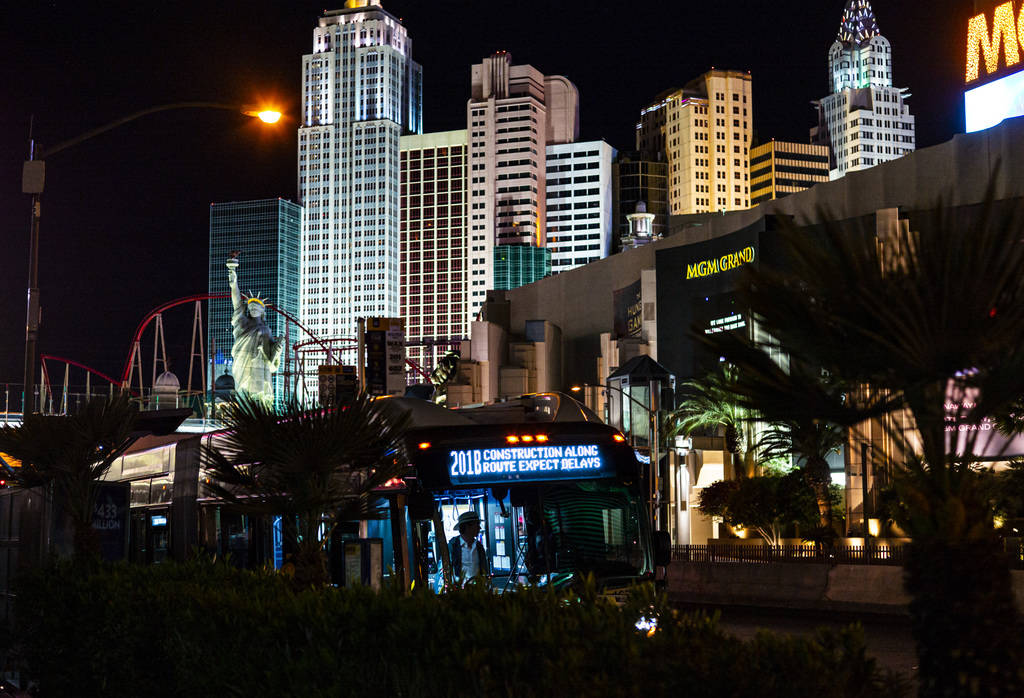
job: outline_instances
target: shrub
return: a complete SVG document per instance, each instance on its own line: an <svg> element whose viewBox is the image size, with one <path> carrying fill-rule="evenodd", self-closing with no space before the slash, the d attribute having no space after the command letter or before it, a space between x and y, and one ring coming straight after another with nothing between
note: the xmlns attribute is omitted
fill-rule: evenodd
<svg viewBox="0 0 1024 698"><path fill-rule="evenodd" d="M848 697L902 695L904 687L879 671L866 654L857 628L803 639L763 634L743 643L721 632L714 619L702 614L678 614L645 586L622 607L604 601L590 584L570 596L532 589L498 596L476 587L439 597L426 593L404 596L395 590L376 593L360 588L295 591L288 581L270 573L249 572L206 560L146 567L117 564L85 573L63 562L30 573L19 580L14 643L23 673L37 679L43 695L166 696L282 696L571 696L793 696ZM640 616L658 616L658 631L649 637L634 626Z"/></svg>

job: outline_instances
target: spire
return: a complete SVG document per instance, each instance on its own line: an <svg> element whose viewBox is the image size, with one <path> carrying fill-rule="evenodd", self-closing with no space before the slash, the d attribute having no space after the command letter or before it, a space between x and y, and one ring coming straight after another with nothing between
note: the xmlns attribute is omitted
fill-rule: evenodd
<svg viewBox="0 0 1024 698"><path fill-rule="evenodd" d="M860 44L881 33L878 26L877 21L869 0L847 0L843 13L840 29L838 35L838 40L844 44L855 43Z"/></svg>

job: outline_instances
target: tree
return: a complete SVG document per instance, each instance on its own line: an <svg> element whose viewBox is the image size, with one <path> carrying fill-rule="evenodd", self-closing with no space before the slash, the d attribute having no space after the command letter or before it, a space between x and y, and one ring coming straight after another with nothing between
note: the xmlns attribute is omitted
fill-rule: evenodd
<svg viewBox="0 0 1024 698"><path fill-rule="evenodd" d="M740 405L731 391L731 372L710 373L702 379L683 382L680 386L685 396L678 407L667 415L666 427L663 431L667 440L678 434L690 435L700 430L711 430L716 433L724 428L725 450L741 462L745 475L753 475L757 464L756 451L753 443L748 443L743 434L745 423L753 418L754 411Z"/></svg>
<svg viewBox="0 0 1024 698"><path fill-rule="evenodd" d="M742 344L723 333L701 339L737 368L743 399L785 406L791 419L819 419L850 427L874 416L907 415L910 434L892 420L887 437L913 455L895 479L905 517L900 523L913 539L904 572L920 659L921 696L1024 695L1021 638L1010 585L1010 576L971 455L984 420L1006 413L1024 392L1024 253L1021 207L995 203L993 184L983 207L951 209L939 205L933 215L914 216L914 231L878 236L874 230L829 224L813 235L790 225L781 233L785 262L746 270L743 299L775 342L803 364L817 366L858 389L838 397L796 373L787 374L769 361L762 346Z"/></svg>
<svg viewBox="0 0 1024 698"><path fill-rule="evenodd" d="M92 524L101 479L111 466L130 446L137 413L127 394L123 393L110 399L98 398L91 400L78 413L68 416L50 416L34 413L24 415L23 423L18 427L6 426L0 428L0 450L20 460L21 468L7 468L7 478L22 487L52 486L55 494L63 504L72 524L74 554L79 560L94 557L99 554L99 538Z"/></svg>
<svg viewBox="0 0 1024 698"><path fill-rule="evenodd" d="M784 527L791 524L812 525L817 519L817 509L815 495L800 471L795 470L785 474L771 472L762 476L715 482L702 490L699 505L701 512L709 516L719 516L730 525L756 531L768 545L775 547L781 545Z"/></svg>
<svg viewBox="0 0 1024 698"><path fill-rule="evenodd" d="M405 466L402 437L407 421L386 415L380 403L363 394L332 408L307 408L293 400L279 413L259 400L242 395L224 417L226 430L221 437L204 445L200 461L213 477L210 487L219 497L252 514L282 516L284 536L294 551L295 581L300 586L327 584L325 547L339 522L374 517L373 490L399 474Z"/></svg>
<svg viewBox="0 0 1024 698"><path fill-rule="evenodd" d="M822 532L833 530L834 515L830 490L831 474L827 459L830 454L838 453L846 441L846 430L838 425L824 420L781 418L770 422L766 431L762 433L757 445L762 459L770 460L786 456L793 456L816 496Z"/></svg>

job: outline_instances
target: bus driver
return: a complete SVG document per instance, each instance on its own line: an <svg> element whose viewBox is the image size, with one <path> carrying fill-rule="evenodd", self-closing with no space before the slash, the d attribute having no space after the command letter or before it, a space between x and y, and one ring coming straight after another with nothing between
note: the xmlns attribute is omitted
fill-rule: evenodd
<svg viewBox="0 0 1024 698"><path fill-rule="evenodd" d="M478 514L474 511L468 511L459 516L456 527L459 534L449 541L452 567L456 586L462 586L469 580L480 577L486 580L489 576L487 554L478 538L481 531L481 521Z"/></svg>

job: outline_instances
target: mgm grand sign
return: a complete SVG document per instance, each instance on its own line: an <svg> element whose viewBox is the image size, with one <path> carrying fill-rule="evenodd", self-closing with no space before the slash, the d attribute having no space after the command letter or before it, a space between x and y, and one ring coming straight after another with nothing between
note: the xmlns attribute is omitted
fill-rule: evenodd
<svg viewBox="0 0 1024 698"><path fill-rule="evenodd" d="M753 246L748 246L740 250L729 252L714 258L687 263L686 279L704 278L735 269L745 264L753 263L755 256L755 250Z"/></svg>

